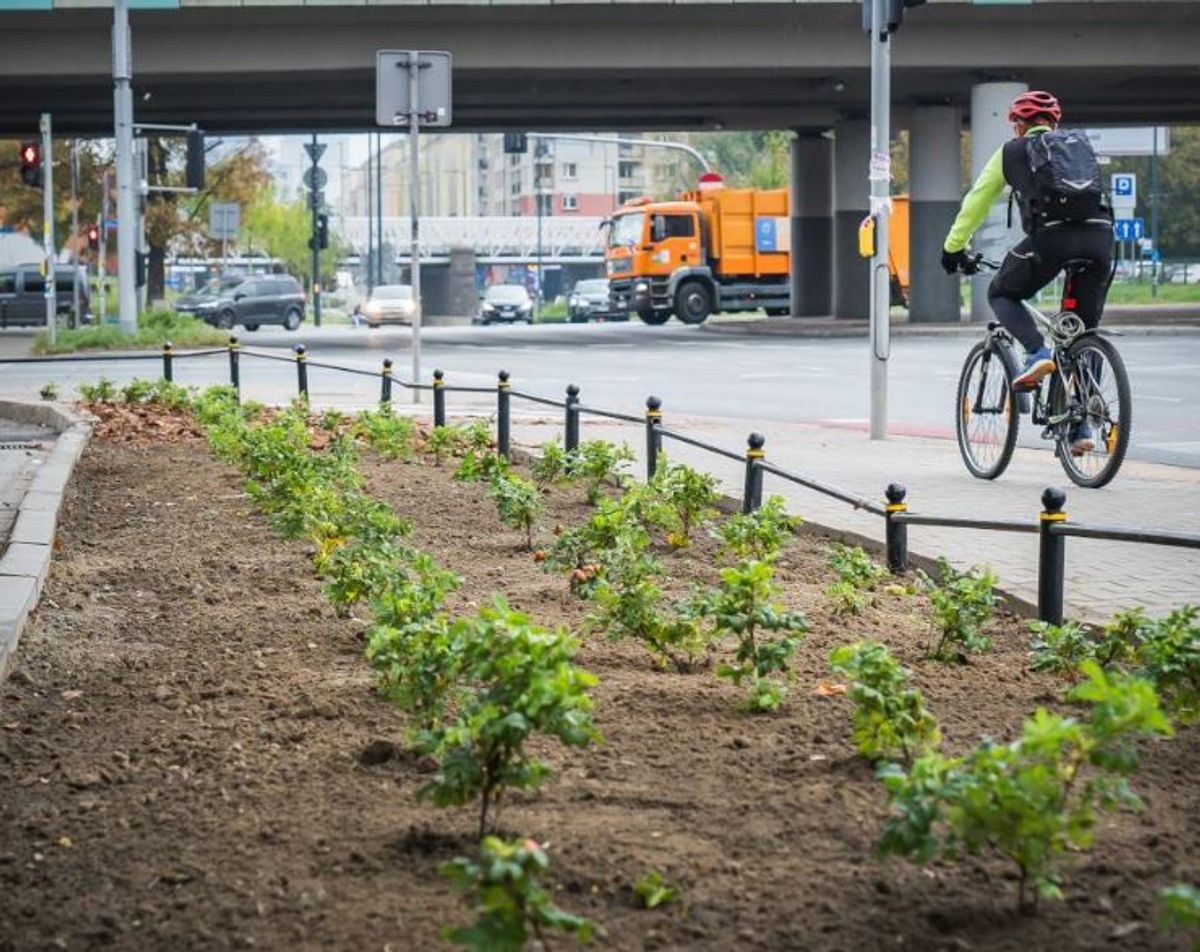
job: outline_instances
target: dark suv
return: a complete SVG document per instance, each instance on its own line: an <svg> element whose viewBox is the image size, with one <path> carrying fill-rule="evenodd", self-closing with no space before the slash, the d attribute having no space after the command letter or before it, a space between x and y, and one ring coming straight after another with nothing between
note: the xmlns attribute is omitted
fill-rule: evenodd
<svg viewBox="0 0 1200 952"><path fill-rule="evenodd" d="M305 294L297 279L288 275L260 275L247 277L235 284L214 287L211 293L196 301L192 306L192 312L198 318L221 329L230 329L236 324L241 324L248 331L257 330L261 324L281 324L288 330L297 330L305 318Z"/></svg>
<svg viewBox="0 0 1200 952"><path fill-rule="evenodd" d="M0 271L0 328L12 326L46 326L45 278L36 263ZM75 282L78 282L80 297L80 323L88 323L90 319L90 294L85 273L75 266L58 264L56 268L56 313L60 316L69 315L73 307Z"/></svg>

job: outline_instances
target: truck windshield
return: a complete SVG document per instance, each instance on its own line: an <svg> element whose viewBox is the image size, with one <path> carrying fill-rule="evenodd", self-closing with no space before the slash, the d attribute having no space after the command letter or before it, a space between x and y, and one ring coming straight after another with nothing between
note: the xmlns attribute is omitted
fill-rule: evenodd
<svg viewBox="0 0 1200 952"><path fill-rule="evenodd" d="M611 247L618 247L634 245L641 241L645 216L644 212L635 212L616 217L610 230L609 243Z"/></svg>

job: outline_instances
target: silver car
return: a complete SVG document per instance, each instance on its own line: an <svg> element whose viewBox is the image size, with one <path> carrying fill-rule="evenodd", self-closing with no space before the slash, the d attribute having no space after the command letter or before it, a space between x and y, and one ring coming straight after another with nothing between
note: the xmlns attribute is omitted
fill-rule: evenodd
<svg viewBox="0 0 1200 952"><path fill-rule="evenodd" d="M416 305L412 287L408 285L381 285L374 288L367 300L358 306L357 311L368 325L374 328L386 323L403 324L411 324L414 318Z"/></svg>

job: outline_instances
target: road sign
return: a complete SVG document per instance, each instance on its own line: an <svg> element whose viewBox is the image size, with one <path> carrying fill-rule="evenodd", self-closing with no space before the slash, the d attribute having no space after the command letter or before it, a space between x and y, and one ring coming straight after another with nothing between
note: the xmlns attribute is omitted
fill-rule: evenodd
<svg viewBox="0 0 1200 952"><path fill-rule="evenodd" d="M327 145L323 143L312 142L304 144L305 151L314 165L320 162L320 160L326 149Z"/></svg>
<svg viewBox="0 0 1200 952"><path fill-rule="evenodd" d="M209 224L208 233L210 238L216 240L229 240L237 237L240 227L240 205L235 202L212 202L209 206Z"/></svg>
<svg viewBox="0 0 1200 952"><path fill-rule="evenodd" d="M1111 177L1111 191L1114 198L1126 198L1131 204L1136 204L1137 186L1137 176L1133 173L1114 173Z"/></svg>
<svg viewBox="0 0 1200 952"><path fill-rule="evenodd" d="M318 166L314 165L306 169L303 174L303 185L311 191L323 189L327 182L328 178L326 171Z"/></svg>
<svg viewBox="0 0 1200 952"><path fill-rule="evenodd" d="M1086 129L1089 139L1098 155L1114 156L1149 156L1155 154L1162 156L1167 155L1170 151L1169 127L1161 126L1147 127L1110 127Z"/></svg>
<svg viewBox="0 0 1200 952"><path fill-rule="evenodd" d="M441 51L413 51L379 50L377 54L376 95L376 123L381 126L392 127L409 125L409 56L412 51L418 58L419 70L417 114L420 126L439 127L451 125L451 53Z"/></svg>
<svg viewBox="0 0 1200 952"><path fill-rule="evenodd" d="M1144 231L1144 220L1140 218L1119 218L1114 221L1114 232L1117 240L1126 241L1134 241L1142 238Z"/></svg>

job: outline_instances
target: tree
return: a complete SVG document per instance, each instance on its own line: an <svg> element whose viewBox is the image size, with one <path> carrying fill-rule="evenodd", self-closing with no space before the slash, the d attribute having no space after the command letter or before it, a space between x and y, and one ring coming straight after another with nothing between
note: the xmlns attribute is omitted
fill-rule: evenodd
<svg viewBox="0 0 1200 952"><path fill-rule="evenodd" d="M1173 127L1170 132L1171 152L1158 158L1159 249L1165 258L1194 258L1200 254L1200 182L1200 127ZM1120 159L1104 169L1106 180L1109 172L1128 171L1138 174L1139 207L1138 214L1144 218L1148 237L1151 217L1151 194L1150 157Z"/></svg>
<svg viewBox="0 0 1200 952"><path fill-rule="evenodd" d="M307 203L300 199L289 202L279 202L271 189L264 189L243 216L242 225L243 244L248 248L260 249L270 256L281 260L289 272L312 281L312 252L308 243L312 233L312 213ZM331 273L340 254L340 243L336 235L331 234L329 245L320 255L320 267L323 274Z"/></svg>
<svg viewBox="0 0 1200 952"><path fill-rule="evenodd" d="M787 188L790 181L789 150L794 134L788 131L771 131L767 132L725 132L697 133L690 138L692 142L710 162L715 170L724 176L731 187L748 187L764 189Z"/></svg>
<svg viewBox="0 0 1200 952"><path fill-rule="evenodd" d="M0 227L26 233L40 242L43 232L43 189L28 186L21 181L18 154L20 140L0 140ZM79 186L77 191L78 215L81 232L85 232L87 224L99 220L101 200L101 180L104 169L111 163L110 150L105 143L86 141L78 144ZM70 163L71 139L56 139L53 148L53 178L56 243L60 246L79 247L70 241L71 204L70 199ZM24 141L41 138L34 129Z"/></svg>

